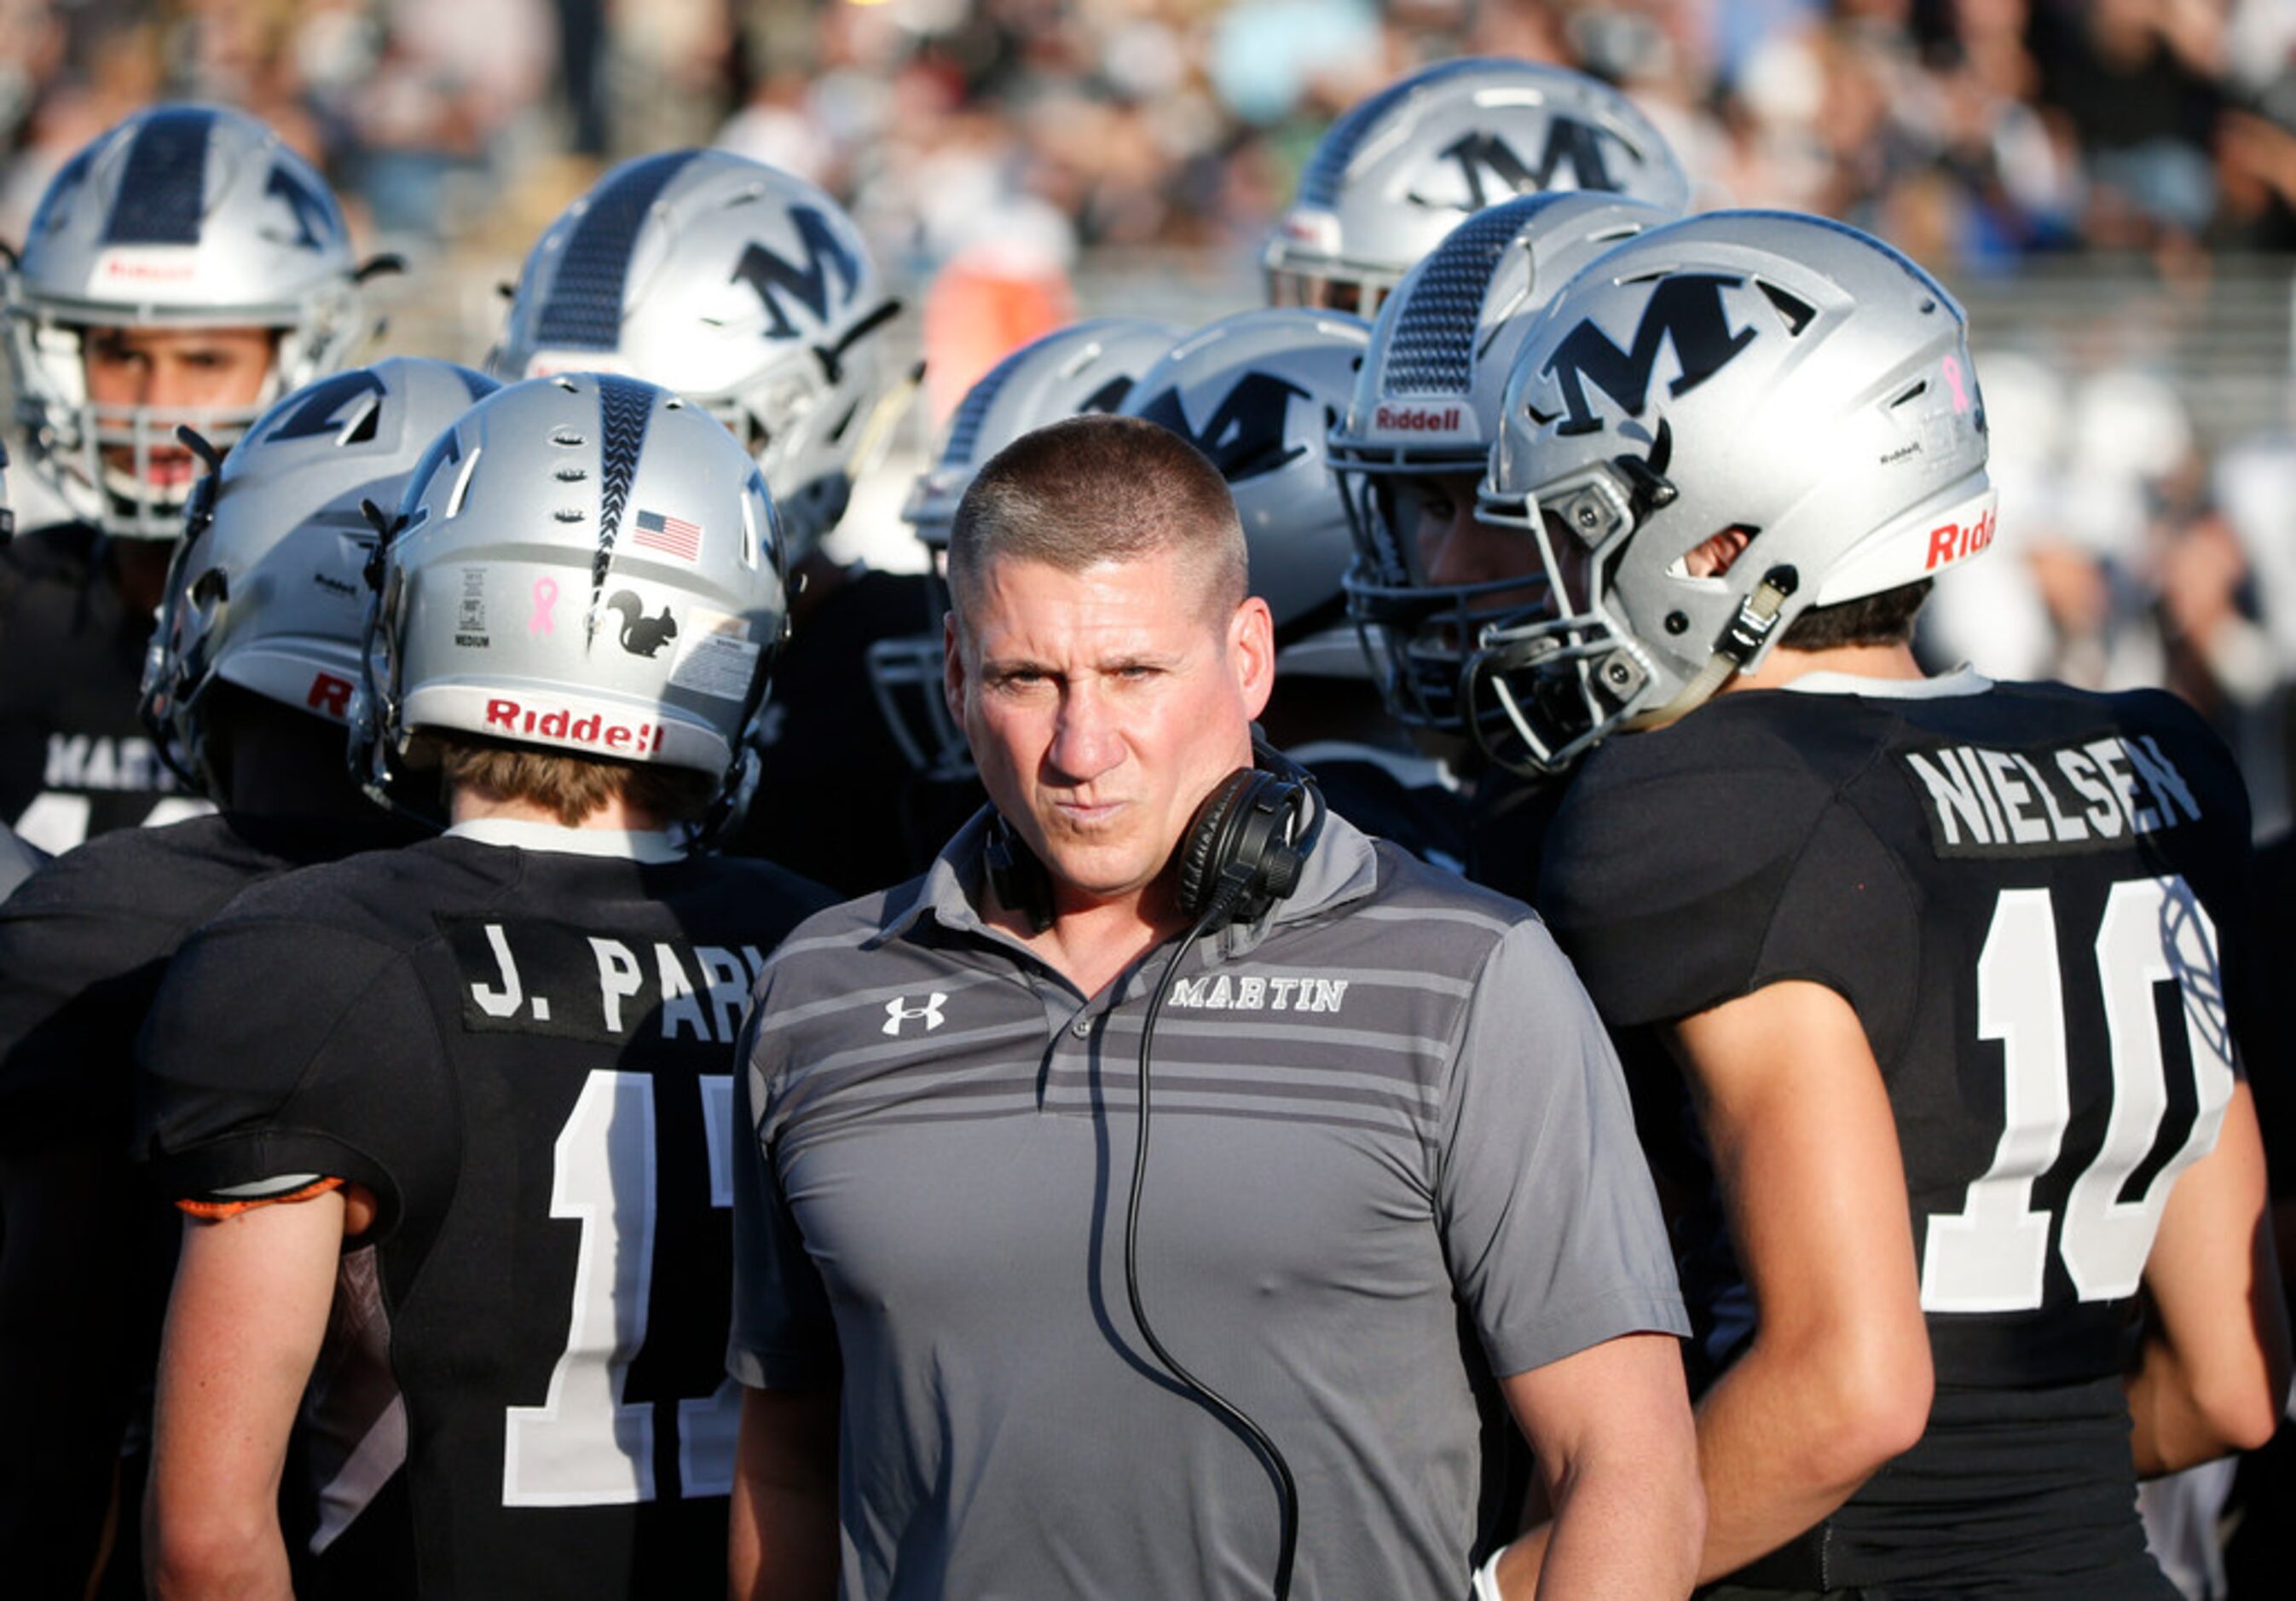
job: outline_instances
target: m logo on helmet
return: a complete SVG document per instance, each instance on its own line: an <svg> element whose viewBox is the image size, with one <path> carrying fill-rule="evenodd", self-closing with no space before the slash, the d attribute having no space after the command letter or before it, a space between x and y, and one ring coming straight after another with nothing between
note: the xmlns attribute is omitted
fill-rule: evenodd
<svg viewBox="0 0 2296 1601"><path fill-rule="evenodd" d="M458 429L451 427L426 449L408 478L401 503L406 520L399 532L406 533L421 525L430 517L428 497L431 482L442 468L450 464L459 464L463 458Z"/></svg>
<svg viewBox="0 0 2296 1601"><path fill-rule="evenodd" d="M337 225L330 206L296 171L283 163L273 166L266 185L266 195L283 201L294 217L297 233L292 242L301 248L316 251L323 250L336 237Z"/></svg>
<svg viewBox="0 0 2296 1601"><path fill-rule="evenodd" d="M1306 453L1306 445L1287 446L1284 427L1288 406L1294 398L1308 399L1308 391L1269 373L1251 372L1242 377L1221 400L1200 432L1189 424L1177 389L1168 390L1140 408L1139 415L1189 441L1212 461L1230 484L1239 483L1274 471Z"/></svg>
<svg viewBox="0 0 2296 1601"><path fill-rule="evenodd" d="M348 411L361 398L372 396L378 404L386 393L383 382L370 370L357 369L329 377L307 387L295 408L266 436L266 443L321 437L338 431L349 421ZM373 439L380 406L372 403L360 415L353 434L340 442L347 444Z"/></svg>
<svg viewBox="0 0 2296 1601"><path fill-rule="evenodd" d="M1506 198L1554 188L1556 174L1567 165L1574 188L1583 191L1619 192L1623 185L1611 174L1603 144L1618 137L1599 127L1559 115L1548 119L1546 143L1536 168L1526 166L1514 149L1497 135L1480 130L1466 134L1439 153L1457 166L1469 199L1468 209L1479 210ZM1496 188L1486 186L1486 177L1495 181Z"/></svg>
<svg viewBox="0 0 2296 1601"><path fill-rule="evenodd" d="M1562 414L1531 412L1533 421L1543 426L1562 416L1557 433L1570 435L1598 431L1604 426L1589 404L1586 387L1590 382L1629 416L1642 416L1659 354L1670 341L1681 373L1668 387L1675 398L1689 392L1727 365L1757 336L1752 326L1733 332L1720 291L1743 283L1741 278L1685 272L1661 279L1645 303L1630 349L1621 350L1593 320L1583 320L1563 338L1541 370L1561 389Z"/></svg>
<svg viewBox="0 0 2296 1601"><path fill-rule="evenodd" d="M749 244L734 269L732 281L746 283L757 292L772 324L766 337L775 340L797 339L799 331L783 307L781 295L790 295L810 312L816 322L826 322L831 308L830 272L832 268L839 281L838 300L849 301L857 291L862 267L857 257L837 235L825 216L815 206L792 206L789 215L807 253L802 269L757 242Z"/></svg>

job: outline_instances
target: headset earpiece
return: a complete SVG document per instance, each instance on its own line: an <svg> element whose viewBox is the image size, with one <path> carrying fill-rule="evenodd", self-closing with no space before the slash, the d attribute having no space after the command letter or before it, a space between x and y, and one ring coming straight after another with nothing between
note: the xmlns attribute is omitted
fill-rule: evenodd
<svg viewBox="0 0 2296 1601"><path fill-rule="evenodd" d="M1201 804L1179 847L1177 891L1181 912L1193 922L1218 907L1222 914L1206 927L1207 933L1234 921L1254 922L1297 888L1323 820L1323 805L1313 781L1303 769L1263 747L1255 746L1263 766L1239 769L1222 781Z"/></svg>
<svg viewBox="0 0 2296 1601"><path fill-rule="evenodd" d="M1181 912L1193 923L1226 896L1225 912L1202 932L1211 932L1233 921L1253 922L1296 890L1326 812L1315 780L1308 771L1255 737L1256 767L1236 769L1201 801L1174 854L1177 867L1177 896ZM983 860L990 887L999 903L1026 918L1033 932L1043 933L1054 921L1052 888L1046 868L1004 818L993 816Z"/></svg>

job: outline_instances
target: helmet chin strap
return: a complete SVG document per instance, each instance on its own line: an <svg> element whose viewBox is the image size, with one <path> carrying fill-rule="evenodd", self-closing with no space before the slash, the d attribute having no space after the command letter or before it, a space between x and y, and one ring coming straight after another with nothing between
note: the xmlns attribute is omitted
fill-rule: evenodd
<svg viewBox="0 0 2296 1601"><path fill-rule="evenodd" d="M1666 704L1624 719L1620 726L1626 732L1638 732L1670 725L1709 699L1759 654L1775 628L1784 606L1799 587L1798 572L1790 565L1771 568L1723 631L1703 668Z"/></svg>

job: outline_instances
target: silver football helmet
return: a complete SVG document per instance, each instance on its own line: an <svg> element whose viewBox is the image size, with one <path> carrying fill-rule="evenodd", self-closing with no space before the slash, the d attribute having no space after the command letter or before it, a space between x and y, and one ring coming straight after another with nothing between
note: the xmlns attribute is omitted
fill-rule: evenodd
<svg viewBox="0 0 2296 1601"><path fill-rule="evenodd" d="M789 174L724 151L685 150L637 159L615 168L552 224L529 255L489 370L505 381L569 371L608 371L665 386L719 418L759 463L783 519L794 564L842 517L852 481L882 442L914 386L898 372L883 330L898 313L853 222L825 193Z"/></svg>
<svg viewBox="0 0 2296 1601"><path fill-rule="evenodd" d="M610 374L563 374L517 383L477 404L435 440L409 478L394 530L373 567L374 591L351 718L353 767L381 799L402 800L408 769L428 764L424 734L453 731L603 759L686 767L722 779L720 829L736 821L756 783L755 731L785 623L784 556L777 514L756 465L707 411L658 386Z"/></svg>
<svg viewBox="0 0 2296 1601"><path fill-rule="evenodd" d="M1138 379L1185 332L1179 326L1146 318L1090 319L1046 334L1006 356L971 388L954 413L933 464L917 478L901 513L927 551L929 612L919 635L880 640L870 648L869 665L873 690L894 739L912 765L936 780L970 777L974 767L962 730L949 715L942 691L943 650L940 620L947 606L939 575L957 505L981 465L1021 435L1070 416L1117 409Z"/></svg>
<svg viewBox="0 0 2296 1601"><path fill-rule="evenodd" d="M191 480L155 481L154 460L178 452L175 429L185 424L226 448L272 399L340 368L373 324L359 308L358 278L343 215L325 180L262 122L236 110L166 104L132 116L74 154L46 188L7 281L8 354L33 467L77 516L119 538L171 538L181 533ZM242 407L167 408L91 402L82 349L88 330L110 327L155 329L266 328L275 339L269 376L255 403Z"/></svg>
<svg viewBox="0 0 2296 1601"><path fill-rule="evenodd" d="M1277 645L1298 657L1308 641L1344 620L1341 579L1352 553L1347 517L1327 450L1327 435L1345 407L1370 338L1368 324L1343 314L1295 308L1248 310L1215 321L1182 341L1141 377L1120 412L1157 423L1193 443L1220 469L1234 496L1247 540L1252 593L1266 599L1273 614ZM1359 657L1349 638L1342 657L1360 673Z"/></svg>
<svg viewBox="0 0 2296 1601"><path fill-rule="evenodd" d="M1397 480L1438 474L1481 477L1499 431L1502 399L1510 370L1542 307L1582 267L1618 244L1673 219L1670 213L1619 194L1577 192L1525 196L1492 206L1461 225L1408 275L1382 305L1344 420L1329 442L1354 533L1356 558L1345 579L1349 602L1390 713L1408 726L1464 733L1457 696L1461 671L1480 628L1541 606L1543 575L1526 541L1521 577L1439 583L1412 533L1397 526Z"/></svg>
<svg viewBox="0 0 2296 1601"><path fill-rule="evenodd" d="M1558 190L1609 190L1680 213L1691 198L1688 177L1654 125L1620 92L1592 78L1566 69L1505 58L1469 58L1433 65L1401 79L1350 109L1330 127L1309 157L1293 203L1282 217L1262 251L1272 304L1324 306L1370 316L1384 295L1466 216L1521 193Z"/></svg>
<svg viewBox="0 0 2296 1601"><path fill-rule="evenodd" d="M1890 246L1841 224L1800 214L1734 210L1679 221L1616 247L1562 291L1528 340L1507 386L1501 433L1480 497L1482 516L1525 530L1559 583L1556 616L1485 631L1464 691L1480 710L1486 695L1521 742L1521 753L1493 753L1530 770L1558 771L1611 731L1662 725L1691 710L1738 671L1757 668L1800 613L1912 584L1984 551L1996 526L1986 422L1960 307L1929 274ZM1747 540L1725 571L1702 577L1722 535Z"/></svg>
<svg viewBox="0 0 2296 1601"><path fill-rule="evenodd" d="M212 691L223 682L338 724L347 723L359 668L365 611L364 570L378 532L363 506L396 507L408 473L440 431L498 386L473 370L428 358L394 357L330 376L290 395L256 421L221 464L195 488L171 566L145 666L140 710L162 757L187 783L227 804L226 774L209 737Z"/></svg>

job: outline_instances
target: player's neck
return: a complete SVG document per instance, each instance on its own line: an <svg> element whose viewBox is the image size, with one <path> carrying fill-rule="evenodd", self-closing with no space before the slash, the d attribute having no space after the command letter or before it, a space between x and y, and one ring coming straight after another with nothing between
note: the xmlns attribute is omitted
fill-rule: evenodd
<svg viewBox="0 0 2296 1601"><path fill-rule="evenodd" d="M500 819L568 827L555 809L520 797L488 797L460 784L452 786L449 797L449 822L455 825L483 819ZM630 803L624 795L611 796L570 827L585 830L607 830L628 833L658 833L668 827L667 819L652 809Z"/></svg>
<svg viewBox="0 0 2296 1601"><path fill-rule="evenodd" d="M1908 644L1881 645L1847 645L1812 650L1796 650L1782 646L1772 651L1758 670L1736 674L1719 692L1781 688L1802 677L1820 673L1896 680L1919 679L1925 677Z"/></svg>

